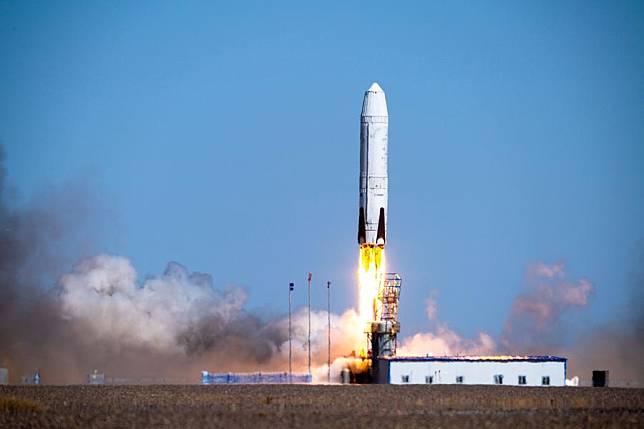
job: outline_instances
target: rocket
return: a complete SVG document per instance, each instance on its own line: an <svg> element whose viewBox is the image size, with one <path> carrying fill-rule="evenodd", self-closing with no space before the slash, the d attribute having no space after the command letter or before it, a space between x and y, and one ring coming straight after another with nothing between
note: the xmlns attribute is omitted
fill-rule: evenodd
<svg viewBox="0 0 644 429"><path fill-rule="evenodd" d="M375 81L365 93L360 120L360 167L359 190L358 237L359 247L384 247L387 235L386 227L387 223L388 188L388 115L385 94L381 87Z"/></svg>

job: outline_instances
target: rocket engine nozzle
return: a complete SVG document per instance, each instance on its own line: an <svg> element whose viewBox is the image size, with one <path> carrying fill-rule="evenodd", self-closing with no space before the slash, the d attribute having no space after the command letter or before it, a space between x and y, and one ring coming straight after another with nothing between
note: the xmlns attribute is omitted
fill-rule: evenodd
<svg viewBox="0 0 644 429"><path fill-rule="evenodd" d="M385 212L383 207L381 207L379 212L378 229L377 227L376 243L377 245L384 246L385 242L386 242L385 235Z"/></svg>
<svg viewBox="0 0 644 429"><path fill-rule="evenodd" d="M362 245L366 243L366 230L365 219L364 208L361 207L359 210L358 231L358 242L361 246Z"/></svg>

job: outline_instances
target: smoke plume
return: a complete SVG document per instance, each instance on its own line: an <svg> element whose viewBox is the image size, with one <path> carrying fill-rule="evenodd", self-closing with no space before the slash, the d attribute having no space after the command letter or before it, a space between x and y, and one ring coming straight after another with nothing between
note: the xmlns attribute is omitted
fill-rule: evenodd
<svg viewBox="0 0 644 429"><path fill-rule="evenodd" d="M644 311L641 306L644 301L644 242L640 241L637 246L632 264L635 268L631 274L630 283L631 287L630 294L626 308L619 310L614 320L606 324L585 332L577 340L573 347L566 351L571 359L571 370L575 373L590 374L593 369L610 369L610 385L644 387L644 320Z"/></svg>
<svg viewBox="0 0 644 429"><path fill-rule="evenodd" d="M53 336L60 342L67 337L66 324L59 317L59 312L52 300L53 292L51 288L55 280L64 270L65 265L73 258L81 257L91 250L89 245L92 235L86 221L90 213L95 217L99 217L84 181L66 183L60 186L48 186L38 192L28 201L19 204L16 191L7 185L4 164L4 149L0 148L0 364L8 366L13 381L28 368L32 370L43 361L54 359L61 361L52 345Z"/></svg>
<svg viewBox="0 0 644 429"><path fill-rule="evenodd" d="M247 296L242 288L234 286L216 288L210 275L192 272L178 263L170 262L162 274L149 276L142 280L128 259L119 256L94 253L91 231L97 229L87 221L99 219L102 214L84 180L47 187L22 205L9 200L14 191L6 186L3 151L0 146L0 365L9 367L11 382L18 382L20 377L40 369L45 383L83 383L86 375L95 368L123 381L196 382L200 370L231 371L286 370L288 366L288 320L284 317L268 319L246 309ZM293 344L294 370L305 370L307 314L301 309L293 314ZM312 313L312 349L315 366L326 362L327 312ZM341 327L351 325L356 316L352 310L340 316L333 315L334 357L351 350L355 340L350 332L342 332Z"/></svg>
<svg viewBox="0 0 644 429"><path fill-rule="evenodd" d="M529 353L539 354L561 345L560 341L564 338L565 329L561 322L562 316L574 309L581 309L587 305L590 297L594 292L594 287L586 278L572 281L567 278L566 267L561 263L549 264L539 263L527 269L526 278L528 290L515 298L509 316L504 324L501 336L501 343L505 352L515 354L519 351L524 354Z"/></svg>
<svg viewBox="0 0 644 429"><path fill-rule="evenodd" d="M555 339L561 336L563 327L559 325L562 317L572 309L585 307L594 290L592 284L586 279L571 281L567 279L565 266L561 263L552 264L538 263L528 269L526 274L527 290L515 298L510 313L504 323L499 345L487 332L478 332L474 338L470 339L461 336L449 327L447 323L438 319L438 309L435 290L426 302L426 311L432 331L424 333L418 333L406 338L399 349L399 353L405 355L469 355L504 354L522 355L531 354L550 354L560 346Z"/></svg>
<svg viewBox="0 0 644 429"><path fill-rule="evenodd" d="M87 221L102 217L84 180L48 187L23 204L12 202L13 190L6 186L3 153L0 146L0 365L8 366L12 383L40 367L44 383L82 383L89 372L95 368L123 381L197 382L199 371L205 369L216 372L239 371L284 371L288 369L288 317L267 318L246 308L247 295L243 289L235 286L217 287L210 275L191 271L176 262L170 262L162 273L142 278L127 258L95 253L91 232L97 227ZM565 315L585 307L592 298L596 287L587 279L570 280L565 265L539 263L527 269L525 290L515 298L498 340L485 332L478 332L474 338L464 338L439 319L435 293L427 300L426 311L431 330L406 337L397 350L402 355L562 354L571 358L572 375L586 375L593 369L611 369L611 378L644 383L644 318L641 308L644 273L634 276L633 305L623 318L577 338L572 349L561 343ZM343 367L362 364L349 356L364 340L354 327L360 323L355 310L349 309L340 315L332 314L332 376L335 381ZM327 312L314 310L311 315L313 371L315 380L325 381L327 372ZM295 371L306 371L308 313L301 307L292 316L293 335L292 352ZM635 266L644 266L644 259L641 254Z"/></svg>
<svg viewBox="0 0 644 429"><path fill-rule="evenodd" d="M435 290L426 302L426 313L433 328L432 332L421 333L417 333L409 337L405 338L398 349L398 354L405 356L434 356L457 355L485 355L493 353L496 349L496 343L490 335L484 332L478 332L475 338L471 339L464 338L448 327L447 323L438 319L438 309Z"/></svg>
<svg viewBox="0 0 644 429"><path fill-rule="evenodd" d="M144 346L156 352L177 352L183 350L187 353L196 353L224 340L230 330L214 329L202 332L201 326L209 322L214 328L235 327L235 331L248 330L247 337L256 331L259 343L266 333L242 310L247 297L240 288L229 288L222 292L215 290L210 275L189 272L186 268L175 262L169 263L162 275L150 277L139 285L136 270L126 258L103 254L82 261L75 265L71 273L62 276L59 282L58 297L62 317L85 329L97 341L111 343L117 342L124 346Z"/></svg>
<svg viewBox="0 0 644 429"><path fill-rule="evenodd" d="M234 355L237 369L255 370L263 368L284 370L288 357L288 319L263 320L245 309L247 297L242 288L230 286L219 292L213 285L211 275L191 272L176 262L170 262L162 275L150 277L138 284L136 272L127 258L110 255L100 255L79 262L71 272L60 279L57 295L62 317L70 322L73 329L80 329L96 342L121 347L144 347L150 352L167 357L175 356L201 363L211 370L226 371L232 368L227 362ZM304 370L308 324L308 312L300 308L292 316L293 356L296 370ZM311 315L311 347L315 365L320 365L327 348L328 317L326 312L313 311ZM348 350L355 339L347 332L340 331L340 327L353 326L357 318L354 311L348 311L343 316L331 315L336 350Z"/></svg>
<svg viewBox="0 0 644 429"><path fill-rule="evenodd" d="M436 292L432 292L426 303L426 313L432 329L428 332L414 334L405 338L398 349L398 354L411 356L474 355L507 354L515 355L542 354L562 355L569 358L569 375L580 377L584 383L589 385L592 369L610 369L611 384L622 386L644 386L644 314L639 304L644 301L644 273L640 267L644 266L644 245L640 253L634 264L640 270L633 275L631 305L618 320L583 332L577 337L570 338L567 347L562 339L566 337L567 331L563 322L567 314L587 307L595 292L595 286L587 279L570 280L564 263L537 263L527 269L525 290L514 299L510 312L504 323L499 342L486 332L478 332L473 339L464 338L439 319Z"/></svg>

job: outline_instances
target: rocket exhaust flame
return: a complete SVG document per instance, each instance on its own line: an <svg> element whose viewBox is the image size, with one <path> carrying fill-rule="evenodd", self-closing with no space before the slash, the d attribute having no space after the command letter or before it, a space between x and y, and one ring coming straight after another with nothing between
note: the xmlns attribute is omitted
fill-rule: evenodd
<svg viewBox="0 0 644 429"><path fill-rule="evenodd" d="M381 295L386 272L386 260L384 247L364 245L360 247L360 256L358 273L359 301L358 316L360 324L357 328L363 333L368 332L371 322L381 319L381 308L377 299ZM360 356L366 357L368 348L366 342L359 347Z"/></svg>

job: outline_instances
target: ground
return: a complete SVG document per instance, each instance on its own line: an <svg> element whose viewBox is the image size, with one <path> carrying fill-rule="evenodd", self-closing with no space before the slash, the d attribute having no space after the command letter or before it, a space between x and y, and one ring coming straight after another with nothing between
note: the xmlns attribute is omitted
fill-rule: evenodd
<svg viewBox="0 0 644 429"><path fill-rule="evenodd" d="M0 386L0 427L15 428L157 427L188 428L212 427L219 428L243 427L264 428L292 427L313 428L395 428L430 427L487 428L513 427L520 429L549 427L600 428L644 428L644 389L527 387L418 385L414 386L367 385L360 386L258 385L181 386L156 385L152 386Z"/></svg>

